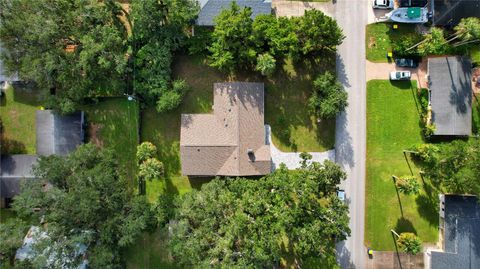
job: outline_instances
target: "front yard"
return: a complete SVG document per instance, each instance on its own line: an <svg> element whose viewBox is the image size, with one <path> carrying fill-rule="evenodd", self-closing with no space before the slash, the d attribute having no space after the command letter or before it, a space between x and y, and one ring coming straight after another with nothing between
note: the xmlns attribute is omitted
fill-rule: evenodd
<svg viewBox="0 0 480 269"><path fill-rule="evenodd" d="M367 60L374 62L387 62L387 52L392 52L392 45L396 42L402 39L406 35L415 33L415 25L398 24L398 29L393 29L393 23L376 23L367 25L366 32L366 56Z"/></svg>
<svg viewBox="0 0 480 269"><path fill-rule="evenodd" d="M367 155L366 166L367 172L366 195L366 223L365 240L367 246L376 250L394 250L395 246L390 229L394 229L397 233L406 232L414 232L425 242L436 242L438 235L438 196L428 181L423 183L417 169L412 161L408 160L414 174L421 185L421 190L419 194L409 196L398 193L392 179L392 175L401 176L410 174L409 166L402 151L423 142L419 122L419 105L416 99L416 81L392 83L386 80L372 80L367 83Z"/></svg>
<svg viewBox="0 0 480 269"><path fill-rule="evenodd" d="M2 154L36 154L35 116L36 112L39 108L39 103L34 90L28 87L10 86L0 98L0 110L2 137L0 146Z"/></svg>

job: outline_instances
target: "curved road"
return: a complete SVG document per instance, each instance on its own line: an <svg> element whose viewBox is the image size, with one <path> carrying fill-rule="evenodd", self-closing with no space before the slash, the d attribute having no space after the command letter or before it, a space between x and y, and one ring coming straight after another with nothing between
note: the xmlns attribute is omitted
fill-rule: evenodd
<svg viewBox="0 0 480 269"><path fill-rule="evenodd" d="M348 100L349 104L345 112L337 117L336 126L336 162L342 166L347 173L347 180L342 184L346 194L346 200L349 205L351 237L337 245L337 258L343 268L351 268L362 269L366 267L366 249L364 245L365 207L365 170L366 148L366 92L365 27L367 23L368 11L370 1L362 0L336 0L335 9L335 16L337 21L342 28L346 38L343 43L338 49L337 62L337 76L349 94Z"/></svg>

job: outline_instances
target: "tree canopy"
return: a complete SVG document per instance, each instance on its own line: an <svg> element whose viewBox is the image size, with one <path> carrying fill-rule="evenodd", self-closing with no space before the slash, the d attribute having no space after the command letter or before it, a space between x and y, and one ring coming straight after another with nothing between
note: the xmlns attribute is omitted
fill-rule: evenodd
<svg viewBox="0 0 480 269"><path fill-rule="evenodd" d="M313 83L313 91L311 96L309 99L309 104L310 108L314 111L317 117L322 118L333 118L340 112L344 111L348 104L347 100L348 96L346 92L340 82L336 79L335 75L327 71L322 75L318 76Z"/></svg>
<svg viewBox="0 0 480 269"><path fill-rule="evenodd" d="M267 268L276 265L284 255L293 255L301 265L303 259L313 256L326 258L335 253L334 247L335 239L343 241L350 232L348 225L348 206L336 197L337 186L346 176L339 166L331 162L327 161L322 164L315 162L295 171L290 171L284 166L267 176L258 180L240 179L216 179L202 186L201 190L191 192L181 197L178 203L172 234L171 250L176 261L186 266L206 267L217 266L221 268Z"/></svg>
<svg viewBox="0 0 480 269"><path fill-rule="evenodd" d="M110 94L113 90L122 92L125 85L125 74L127 66L127 54L128 45L126 41L127 34L124 27L118 18L121 10L118 4L112 0L107 0L102 2L86 0L53 0L47 1L25 0L8 0L0 2L0 39L5 49L1 56L7 70L11 73L17 73L24 80L36 82L37 87L42 91L47 106L56 108L63 112L73 112L76 104L82 102L85 97L92 97Z"/></svg>
<svg viewBox="0 0 480 269"><path fill-rule="evenodd" d="M121 263L121 250L133 243L141 232L155 226L156 220L152 209L143 196L134 196L128 185L127 181L119 173L118 165L112 153L105 150L101 151L91 144L87 144L82 146L65 158L55 156L41 157L35 171L35 175L42 180L27 181L22 187L22 192L14 199L13 208L19 216L39 220L41 215L48 226L49 242L55 242L56 250L50 250L75 258L75 245L81 243L87 246L89 263L94 268L118 268ZM47 261L40 257L33 262L41 265Z"/></svg>
<svg viewBox="0 0 480 269"><path fill-rule="evenodd" d="M275 69L275 64L287 56L299 61L302 57L320 56L325 53L335 52L337 46L341 44L344 38L341 28L337 25L336 21L317 10L309 10L305 12L304 16L288 18L284 17L277 18L273 15L260 15L252 19L252 10L248 7L239 7L234 1L229 9L224 9L215 19L216 24L212 36L212 42L209 47L210 55L210 65L224 71L231 72L238 69L255 69L265 75L270 75Z"/></svg>

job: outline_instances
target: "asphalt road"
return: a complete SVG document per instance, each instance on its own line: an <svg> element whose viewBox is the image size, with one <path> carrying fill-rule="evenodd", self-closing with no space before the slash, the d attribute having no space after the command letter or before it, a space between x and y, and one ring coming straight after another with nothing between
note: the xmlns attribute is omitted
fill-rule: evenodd
<svg viewBox="0 0 480 269"><path fill-rule="evenodd" d="M349 104L345 112L337 117L336 126L336 161L347 171L347 180L342 185L346 193L346 200L349 205L351 237L337 245L337 259L343 268L351 268L362 269L366 267L367 252L364 243L365 213L365 170L366 148L366 80L365 39L365 27L367 23L369 1L363 0L336 0L335 9L336 20L343 29L346 38L343 43L338 49L337 62L337 76L349 94L348 100Z"/></svg>

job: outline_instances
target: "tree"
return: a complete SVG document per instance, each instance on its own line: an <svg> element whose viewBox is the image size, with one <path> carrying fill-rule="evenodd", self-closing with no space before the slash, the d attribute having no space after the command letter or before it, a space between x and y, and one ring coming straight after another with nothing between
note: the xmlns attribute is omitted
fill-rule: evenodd
<svg viewBox="0 0 480 269"><path fill-rule="evenodd" d="M5 50L1 56L8 73L17 73L22 80L33 81L43 94L45 106L55 108L65 113L72 112L85 98L108 94L117 89L122 89L125 85L125 74L127 67L127 54L126 30L118 18L121 11L120 7L114 0L107 0L102 2L85 0L53 0L49 1L21 0L16 1L9 0L0 2L0 8L2 15L0 22L0 39Z"/></svg>
<svg viewBox="0 0 480 269"><path fill-rule="evenodd" d="M443 54L449 50L449 46L446 41L444 36L444 32L441 28L433 27L432 27L430 31L430 33L426 34L425 37L424 41L420 44L419 43L418 50L419 54L424 56L428 55L437 54Z"/></svg>
<svg viewBox="0 0 480 269"><path fill-rule="evenodd" d="M462 18L459 24L454 28L455 32L454 36L450 38L449 38L447 42L451 42L454 40L458 39L462 40L455 45L459 45L464 44L471 42L480 41L480 18L474 17L471 17L467 18Z"/></svg>
<svg viewBox="0 0 480 269"><path fill-rule="evenodd" d="M17 250L22 246L25 235L28 228L25 222L21 220L12 219L0 224L0 261L3 263L7 263L12 266L14 264L15 254Z"/></svg>
<svg viewBox="0 0 480 269"><path fill-rule="evenodd" d="M267 53L263 54L262 54L257 57L257 61L256 70L261 72L261 74L266 76L270 76L274 73L276 66L276 61L274 57Z"/></svg>
<svg viewBox="0 0 480 269"><path fill-rule="evenodd" d="M337 46L340 45L345 37L340 27L339 27L334 19L326 15L321 10L312 9L310 10L306 10L303 16L298 18L293 19L297 25L296 31L303 55L316 54L326 51L335 51Z"/></svg>
<svg viewBox="0 0 480 269"><path fill-rule="evenodd" d="M328 71L321 75L314 80L312 96L309 99L309 104L310 108L314 111L317 117L322 118L331 118L335 117L338 113L344 111L347 105L347 94L343 87L333 74Z"/></svg>
<svg viewBox="0 0 480 269"><path fill-rule="evenodd" d="M148 142L143 142L139 145L137 146L137 150L136 155L137 163L141 163L148 159L155 157L157 153L157 149L156 146L152 144L153 143L146 141Z"/></svg>
<svg viewBox="0 0 480 269"><path fill-rule="evenodd" d="M158 160L155 158L149 158L140 164L139 171L139 177L143 180L148 180L150 181L155 179L159 179L164 173L164 168L163 163Z"/></svg>
<svg viewBox="0 0 480 269"><path fill-rule="evenodd" d="M223 71L228 71L230 72L238 68L248 67L251 66L255 59L257 54L250 37L252 32L252 26L253 20L251 19L252 11L250 7L241 8L234 2L232 2L230 9L223 9L218 16L214 19L215 27L212 36L213 42L210 47L209 50L211 54L210 59L211 61L210 66L217 68Z"/></svg>
<svg viewBox="0 0 480 269"><path fill-rule="evenodd" d="M116 159L109 150L98 150L93 144L87 144L78 147L76 151L72 153L65 158L48 157L41 157L35 170L35 174L40 180L27 181L13 203L13 209L21 216L39 220L41 215L48 224L49 241L58 243L57 253L75 258L75 250L72 246L81 243L88 246L89 265L95 268L117 268L121 262L121 251L132 243L142 232L155 226L155 219L153 210L143 196L135 197L129 189L127 180L119 174L119 168ZM59 169L53 169L54 165L60 165L70 172L65 174ZM34 263L40 263L44 268L48 259L38 259ZM50 177L56 178L50 182ZM49 161L54 158L56 162Z"/></svg>
<svg viewBox="0 0 480 269"><path fill-rule="evenodd" d="M255 17L252 26L252 32L250 38L255 43L257 54L268 53L276 59L281 59L282 57L291 56L295 57L298 55L299 47L299 41L295 31L296 27L293 20L286 17L281 17L277 18L275 15L267 14L262 14Z"/></svg>
<svg viewBox="0 0 480 269"><path fill-rule="evenodd" d="M346 175L339 166L326 160L323 164L314 163L296 171L290 171L283 165L273 173L258 180L240 179L216 179L202 186L201 190L195 190L180 197L177 207L170 245L175 260L181 265L200 267L239 268L264 268L273 267L286 255L295 255L296 260L300 265L304 259L311 256L334 257L335 239L343 241L350 232L348 225L348 206L336 197L336 188L339 182L345 179ZM286 244L283 249L280 244Z"/></svg>
<svg viewBox="0 0 480 269"><path fill-rule="evenodd" d="M397 243L400 248L401 249L405 252L409 254L415 255L420 252L422 251L422 243L421 241L415 234L411 233L402 233L398 236L397 241Z"/></svg>
<svg viewBox="0 0 480 269"><path fill-rule="evenodd" d="M407 195L412 194L418 194L420 190L420 185L417 180L414 176L410 176L406 176L398 177L394 176L395 184L399 191Z"/></svg>
<svg viewBox="0 0 480 269"><path fill-rule="evenodd" d="M174 52L180 49L185 43L187 36L187 28L197 14L199 9L197 1L191 0L169 0L165 1L149 0L133 0L132 5L133 44L134 64L134 87L136 92L142 95L147 102L157 104L157 111L162 112L171 110L177 107L180 103L186 91L186 85L184 81L172 81L171 76L171 66Z"/></svg>

